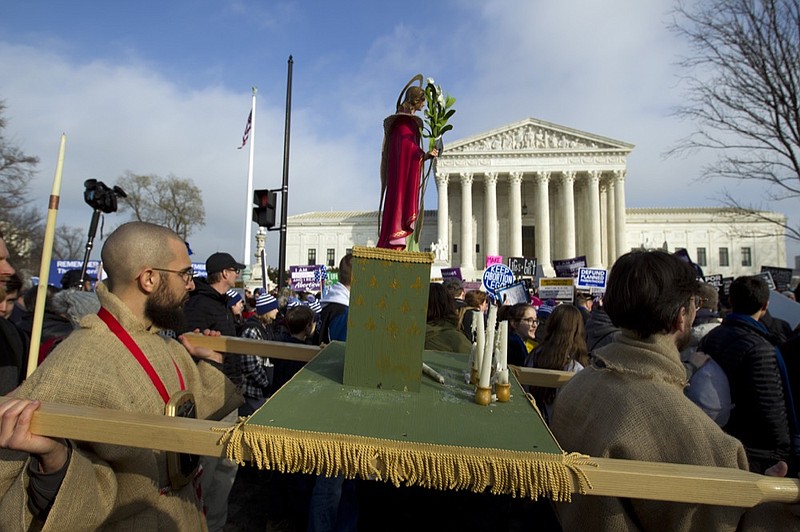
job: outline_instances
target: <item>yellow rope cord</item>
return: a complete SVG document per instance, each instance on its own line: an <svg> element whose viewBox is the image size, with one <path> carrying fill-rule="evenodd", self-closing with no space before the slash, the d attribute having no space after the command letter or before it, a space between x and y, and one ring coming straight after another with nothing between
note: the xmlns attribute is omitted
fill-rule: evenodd
<svg viewBox="0 0 800 532"><path fill-rule="evenodd" d="M592 486L580 466L596 466L589 456L576 453L555 454L403 442L358 436L311 432L246 424L241 421L232 427L215 431L223 432L220 442L226 445L226 456L242 466L246 458L261 469L272 469L285 473L301 473L329 476L341 474L348 478L376 479L391 482L394 486L412 485L441 490L470 490L480 494L488 489L492 493L535 499L545 496L555 501L570 501L573 492L584 494Z"/></svg>
<svg viewBox="0 0 800 532"><path fill-rule="evenodd" d="M357 246L352 247L352 254L354 258L367 259L372 259L402 263L413 263L432 264L435 258L434 254L430 252L422 252L402 251L380 248Z"/></svg>

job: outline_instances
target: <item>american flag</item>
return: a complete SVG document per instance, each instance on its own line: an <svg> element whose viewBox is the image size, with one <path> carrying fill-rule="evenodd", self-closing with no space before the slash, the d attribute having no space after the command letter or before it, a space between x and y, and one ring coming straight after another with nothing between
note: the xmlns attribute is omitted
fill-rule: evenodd
<svg viewBox="0 0 800 532"><path fill-rule="evenodd" d="M252 109L248 116L248 118L242 139L242 143L238 149L243 148L246 144L248 140L251 129L252 123Z"/></svg>

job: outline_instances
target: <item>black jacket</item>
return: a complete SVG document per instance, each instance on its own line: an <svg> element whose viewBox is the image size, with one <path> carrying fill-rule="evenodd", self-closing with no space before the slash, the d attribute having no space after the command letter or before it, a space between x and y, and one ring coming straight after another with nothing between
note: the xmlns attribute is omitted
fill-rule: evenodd
<svg viewBox="0 0 800 532"><path fill-rule="evenodd" d="M208 329L218 331L225 336L237 336L235 323L233 315L227 306L227 295L219 292L208 284L206 278L199 277L194 279L195 283L195 290L190 293L190 297L185 306L186 330L181 333L198 329L202 331ZM239 385L241 381L240 355L229 355L224 355L223 369L224 373L234 384Z"/></svg>
<svg viewBox="0 0 800 532"><path fill-rule="evenodd" d="M586 324L586 339L587 347L590 352L613 342L620 331L614 326L610 318L602 306L598 305L594 307Z"/></svg>
<svg viewBox="0 0 800 532"><path fill-rule="evenodd" d="M772 465L779 460L790 461L790 431L783 386L772 337L764 326L751 318L738 314L729 314L720 325L708 333L699 344L698 350L709 355L723 368L729 381L733 408L729 422L723 429L743 443L749 459L753 462Z"/></svg>

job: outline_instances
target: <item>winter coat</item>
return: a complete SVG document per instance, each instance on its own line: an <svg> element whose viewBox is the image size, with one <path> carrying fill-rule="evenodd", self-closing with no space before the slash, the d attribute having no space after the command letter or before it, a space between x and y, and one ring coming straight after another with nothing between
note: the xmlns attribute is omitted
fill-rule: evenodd
<svg viewBox="0 0 800 532"><path fill-rule="evenodd" d="M741 441L746 449L752 468L759 472L780 460L790 461L790 431L782 380L777 363L775 347L766 328L751 317L739 314L728 314L720 325L706 335L699 344L698 350L710 356L721 366L728 378L733 409L724 430Z"/></svg>
<svg viewBox="0 0 800 532"><path fill-rule="evenodd" d="M747 469L748 465L744 449L739 441L725 433L683 394L686 374L673 338L665 335L658 335L642 340L623 330L614 343L596 351L593 363L578 373L561 389L555 402L550 429L565 451L586 453L590 456ZM588 495L573 495L571 503L556 503L563 532L585 532L617 530L656 531L684 531L785 530L796 529L799 520L788 512L788 505L763 505L750 510L743 508Z"/></svg>

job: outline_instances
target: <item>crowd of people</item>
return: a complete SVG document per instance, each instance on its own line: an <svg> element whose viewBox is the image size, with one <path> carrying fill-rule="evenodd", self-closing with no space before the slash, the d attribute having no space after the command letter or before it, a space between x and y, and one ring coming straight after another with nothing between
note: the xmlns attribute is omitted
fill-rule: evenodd
<svg viewBox="0 0 800 532"><path fill-rule="evenodd" d="M48 288L37 371L25 378L36 289L24 290L0 235L0 392L12 398L0 405L0 513L5 530L54 529L224 530L233 483L254 479L258 472L223 458L173 460L170 453L35 436L30 431L31 418L41 400L162 415L179 396L189 394L196 417L234 421L255 412L303 366L301 362L217 352L193 345L185 333L193 332L314 345L346 340L353 256L345 255L339 265L339 281L322 295L283 289L270 292L237 288L244 265L225 252L214 253L206 260L206 277L195 276L183 241L171 230L152 224L131 221L109 234L101 253L107 277L104 281L69 273L60 289ZM617 259L603 297L579 293L571 304L539 300L498 307L498 321L508 321L508 364L574 373L561 389L532 387L527 390L562 448L595 456L737 468L774 476L797 475L800 453L800 333L768 312L769 290L760 276L737 278L723 297L715 287L698 282L690 266L667 252L634 252ZM799 525L790 505L764 504L753 509L576 495L572 502L554 505L559 528L566 530L724 530ZM485 319L490 305L497 304L482 290L466 290L460 280L430 283L424 348L470 355L478 319ZM356 530L360 519L356 480L319 476L295 485L288 478L285 490L298 494L308 530Z"/></svg>

